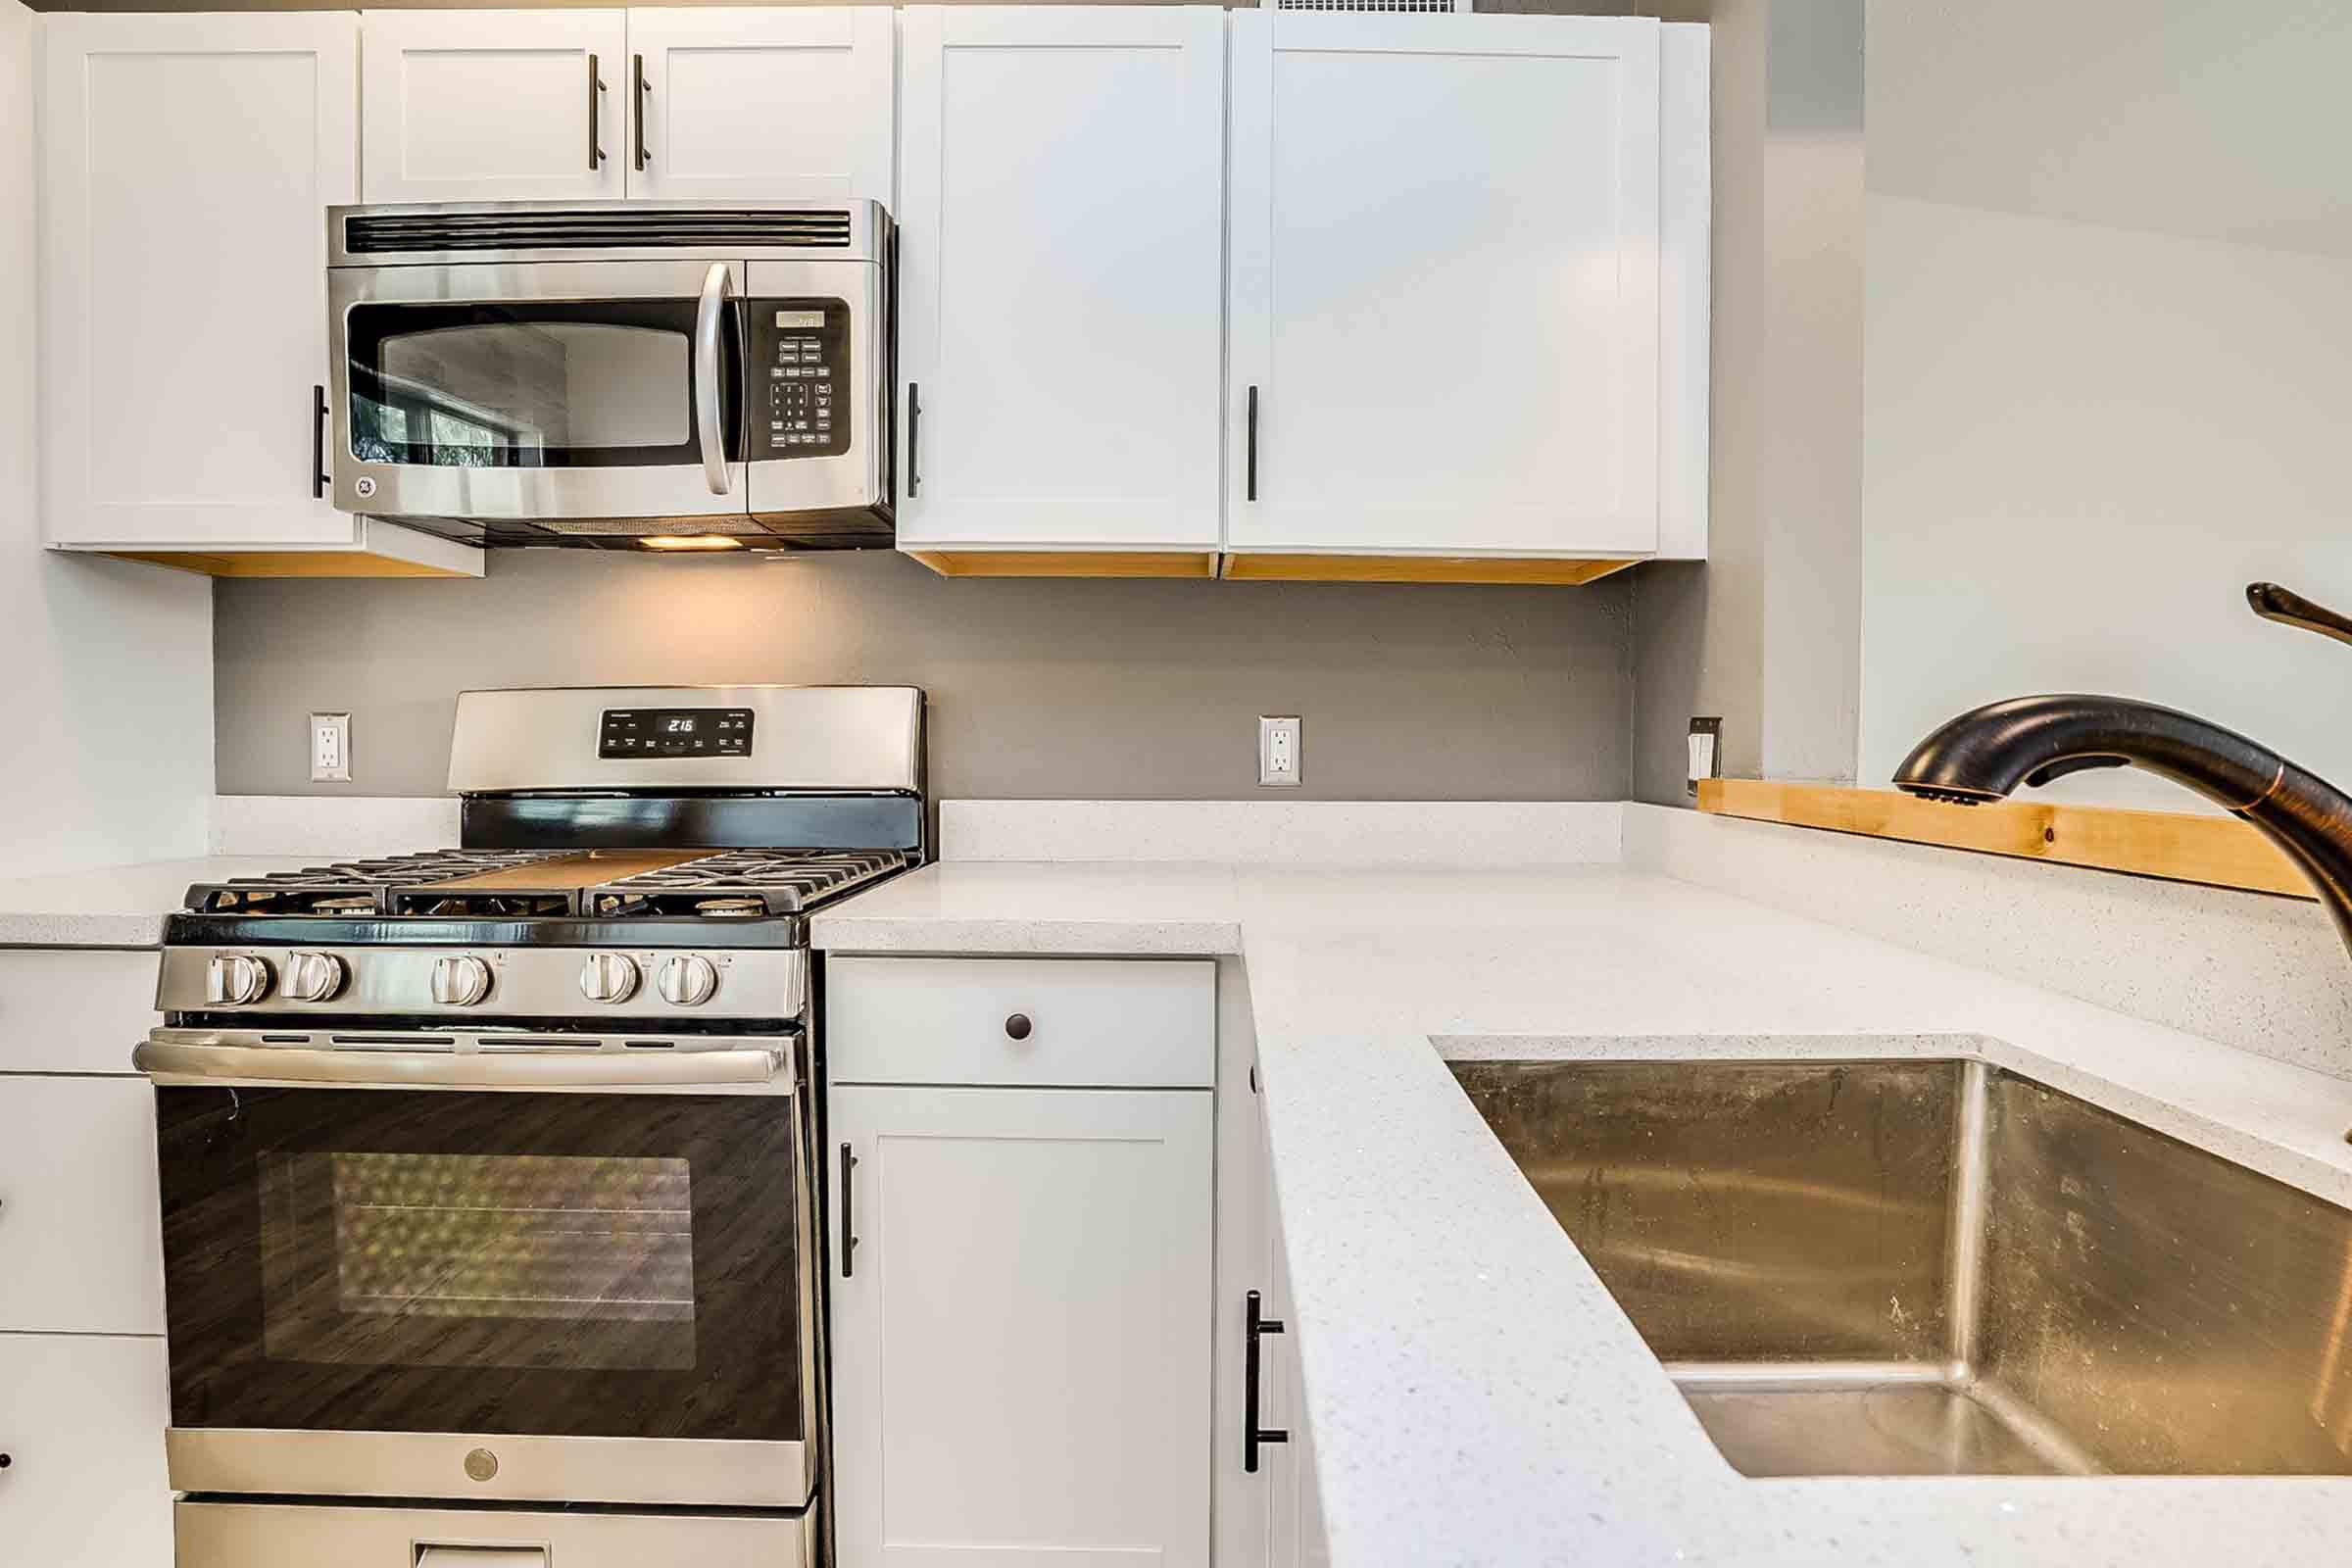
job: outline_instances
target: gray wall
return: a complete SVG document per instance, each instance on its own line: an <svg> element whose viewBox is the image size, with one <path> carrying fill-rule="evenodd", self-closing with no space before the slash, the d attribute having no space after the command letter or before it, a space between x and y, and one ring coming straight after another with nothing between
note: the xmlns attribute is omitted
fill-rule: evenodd
<svg viewBox="0 0 2352 1568"><path fill-rule="evenodd" d="M1627 792L1631 573L1579 589L1137 581L949 580L889 552L771 561L658 559L591 551L497 552L481 581L220 580L215 614L219 789L224 793L438 794L443 789L454 694L471 686L652 682L906 682L931 694L931 789L938 798L1240 798L1255 795L1256 715L1298 713L1304 718L1303 788L1268 796L1365 799L1612 799ZM307 782L306 713L348 710L355 715L351 784Z"/></svg>

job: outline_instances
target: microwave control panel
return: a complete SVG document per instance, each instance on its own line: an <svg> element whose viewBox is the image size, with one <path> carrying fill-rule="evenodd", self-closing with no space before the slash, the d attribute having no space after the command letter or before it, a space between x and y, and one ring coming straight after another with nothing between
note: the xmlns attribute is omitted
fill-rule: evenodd
<svg viewBox="0 0 2352 1568"><path fill-rule="evenodd" d="M702 709L604 710L597 754L604 759L713 757L748 757L751 753L754 714L750 709Z"/></svg>
<svg viewBox="0 0 2352 1568"><path fill-rule="evenodd" d="M850 450L852 392L850 368L851 313L846 300L809 298L806 299L757 299L750 302L751 357L750 461L765 461L844 455Z"/></svg>

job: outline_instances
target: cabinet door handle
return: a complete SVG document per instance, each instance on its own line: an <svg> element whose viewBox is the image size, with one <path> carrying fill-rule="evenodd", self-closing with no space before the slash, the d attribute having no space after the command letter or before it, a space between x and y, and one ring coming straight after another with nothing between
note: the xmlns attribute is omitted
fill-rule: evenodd
<svg viewBox="0 0 2352 1568"><path fill-rule="evenodd" d="M845 1141L840 1147L840 1165L842 1251L842 1276L846 1279L854 1276L854 1252L859 1242L854 1231L854 1172L858 1162L851 1143Z"/></svg>
<svg viewBox="0 0 2352 1568"><path fill-rule="evenodd" d="M1245 1472L1258 1472L1260 1445L1289 1443L1288 1429L1271 1429L1259 1427L1261 1377L1261 1337L1285 1332L1284 1322L1262 1317L1260 1292L1250 1291L1246 1298L1245 1405L1244 1413Z"/></svg>
<svg viewBox="0 0 2352 1568"><path fill-rule="evenodd" d="M330 481L326 466L326 430L329 409L325 388L321 385L314 385L313 428L312 492L315 499L322 498Z"/></svg>
<svg viewBox="0 0 2352 1568"><path fill-rule="evenodd" d="M598 54L590 53L587 57L588 127L587 142L588 157L587 168L591 173L597 172L606 156L601 147L600 122L601 96L606 86L601 79Z"/></svg>
<svg viewBox="0 0 2352 1568"><path fill-rule="evenodd" d="M1258 388L1255 384L1248 386L1246 397L1246 501L1254 502L1257 498L1258 443Z"/></svg>
<svg viewBox="0 0 2352 1568"><path fill-rule="evenodd" d="M642 53L632 56L634 127L633 164L636 171L643 172L650 161L646 146L646 107L650 89L645 73L645 58Z"/></svg>
<svg viewBox="0 0 2352 1568"><path fill-rule="evenodd" d="M920 479L919 465L919 428L921 413L919 398L919 384L909 382L907 390L908 411L907 416L907 493L910 498L919 494Z"/></svg>

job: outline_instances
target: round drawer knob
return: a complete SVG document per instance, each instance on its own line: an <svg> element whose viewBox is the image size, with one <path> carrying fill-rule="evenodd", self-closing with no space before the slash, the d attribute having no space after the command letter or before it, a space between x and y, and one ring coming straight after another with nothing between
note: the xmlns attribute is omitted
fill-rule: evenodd
<svg viewBox="0 0 2352 1568"><path fill-rule="evenodd" d="M13 1456L6 1452L0 1452L0 1470L5 1470L13 1465Z"/></svg>
<svg viewBox="0 0 2352 1568"><path fill-rule="evenodd" d="M1004 1021L1004 1031L1007 1037L1015 1041L1023 1041L1030 1037L1033 1029L1032 1021L1025 1013L1014 1013Z"/></svg>

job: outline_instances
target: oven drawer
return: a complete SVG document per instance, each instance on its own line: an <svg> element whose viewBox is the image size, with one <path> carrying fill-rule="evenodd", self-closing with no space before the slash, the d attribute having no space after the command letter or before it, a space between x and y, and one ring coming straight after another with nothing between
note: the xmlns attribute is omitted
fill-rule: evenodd
<svg viewBox="0 0 2352 1568"><path fill-rule="evenodd" d="M144 1080L0 1075L0 1330L159 1335L165 1331L153 1093Z"/></svg>
<svg viewBox="0 0 2352 1568"><path fill-rule="evenodd" d="M1202 1088L1215 1083L1214 963L1204 960L866 957L829 959L824 1018L832 1080L838 1083Z"/></svg>
<svg viewBox="0 0 2352 1568"><path fill-rule="evenodd" d="M149 950L0 950L0 1072L133 1073L130 1053L154 1023L159 955Z"/></svg>
<svg viewBox="0 0 2352 1568"><path fill-rule="evenodd" d="M807 1568L815 1561L812 1513L730 1516L518 1509L451 1509L248 1503L182 1500L173 1510L177 1568L309 1568L329 1562L341 1568Z"/></svg>

